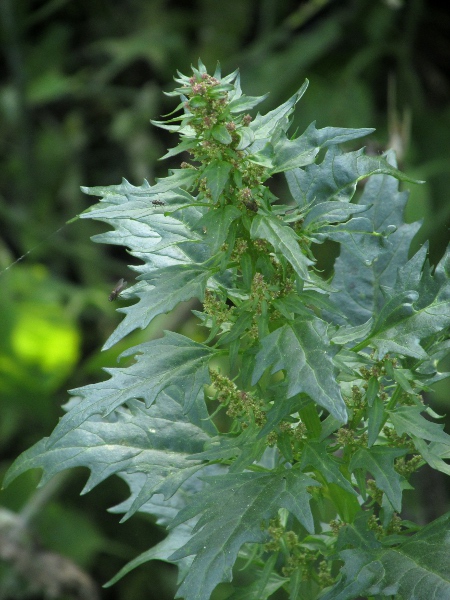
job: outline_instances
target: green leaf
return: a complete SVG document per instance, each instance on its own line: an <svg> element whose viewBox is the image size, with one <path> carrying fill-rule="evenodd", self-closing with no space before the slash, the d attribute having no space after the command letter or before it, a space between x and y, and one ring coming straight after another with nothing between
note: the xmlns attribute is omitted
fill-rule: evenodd
<svg viewBox="0 0 450 600"><path fill-rule="evenodd" d="M267 447L266 439L261 438L259 429L254 425L250 425L238 436L223 435L217 436L209 440L204 451L197 453L192 456L193 460L214 461L226 459L233 459L233 463L230 467L230 472L239 472L244 470L250 465L259 461Z"/></svg>
<svg viewBox="0 0 450 600"><path fill-rule="evenodd" d="M323 243L326 239L341 243L341 249L346 248L355 256L359 256L360 261L369 266L377 257L384 241L389 232L381 234L374 232L372 222L366 217L354 217L343 223L338 223L334 225L322 225L317 227L316 231L311 232L311 239L317 243Z"/></svg>
<svg viewBox="0 0 450 600"><path fill-rule="evenodd" d="M260 432L259 437L265 436L269 433L282 421L287 417L298 412L312 401L305 395L301 394L288 398L285 397L284 390L281 389L281 385L276 385L276 398L271 407L266 414L266 422ZM282 398L282 401L278 401Z"/></svg>
<svg viewBox="0 0 450 600"><path fill-rule="evenodd" d="M147 275L140 277L149 284L144 287L137 285L139 291L135 293L139 300L138 304L132 306L118 309L118 311L126 314L125 318L114 331L103 346L104 351L112 346L133 330L138 328L143 329L158 315L167 313L181 302L194 298L203 299L206 283L212 274L211 270L201 265L191 264L193 265L177 265L169 266Z"/></svg>
<svg viewBox="0 0 450 600"><path fill-rule="evenodd" d="M336 431L342 426L342 422L338 420L330 413L321 423L321 433L319 437L319 441L321 442L323 441Z"/></svg>
<svg viewBox="0 0 450 600"><path fill-rule="evenodd" d="M149 408L162 392L173 386L179 386L185 410L189 411L198 400L199 394L205 384L210 384L208 364L215 351L202 344L197 343L181 335L171 332L165 332L165 337L141 344L124 352L121 357L135 355L136 362L128 367L122 368L104 369L112 376L108 380L72 390L73 395L79 396L83 399L62 418L49 439L48 446L55 443L70 431L78 427L91 416L95 414L106 416L125 403L136 398L142 398Z"/></svg>
<svg viewBox="0 0 450 600"><path fill-rule="evenodd" d="M110 202L116 204L120 204L128 201L128 196L136 194L151 193L152 188L146 179L142 186L134 186L128 182L125 178L122 178L122 182L118 185L100 186L95 186L89 187L85 186L81 186L81 191L86 194L95 196L99 196L104 198L103 202ZM87 214L86 210L83 215ZM92 210L91 207L88 211Z"/></svg>
<svg viewBox="0 0 450 600"><path fill-rule="evenodd" d="M320 231L320 228L331 223L336 223L348 220L353 214L367 211L371 207L367 206L354 204L345 202L327 201L314 205L308 209L303 224L303 229L314 234L315 231Z"/></svg>
<svg viewBox="0 0 450 600"><path fill-rule="evenodd" d="M322 429L318 408L313 402L308 402L304 407L300 408L299 413L300 418L302 423L305 425L309 439L316 439L320 436Z"/></svg>
<svg viewBox="0 0 450 600"><path fill-rule="evenodd" d="M118 208L123 205L131 209L131 213L127 216L133 216L137 218L142 212L143 217L156 211L156 206L151 207L152 200L164 200L167 205L179 207L186 206L196 201L185 189L177 188L163 192L154 193L154 186L150 186L147 180L140 186L134 186L125 179L119 185L86 187L80 187L84 193L101 197L99 203L85 210L80 216L83 218L90 218L92 212L103 209L107 206L114 205ZM127 215L122 211L118 211L115 215L124 217Z"/></svg>
<svg viewBox="0 0 450 600"><path fill-rule="evenodd" d="M441 457L448 458L448 445L445 446L447 452L441 452L438 450L442 448L441 444L432 443L427 445L424 440L413 435L411 435L414 445L422 457L432 468L445 474L450 475L450 465L445 462Z"/></svg>
<svg viewBox="0 0 450 600"><path fill-rule="evenodd" d="M327 495L336 508L337 513L343 522L347 523L351 523L361 511L359 496L354 493L350 493L337 484L333 483L328 483L328 493Z"/></svg>
<svg viewBox="0 0 450 600"><path fill-rule="evenodd" d="M353 523L348 523L340 529L336 546L339 551L345 548L352 547L364 550L368 550L379 549L382 544L377 539L374 532L370 529L369 520L372 515L371 511L363 511L358 514Z"/></svg>
<svg viewBox="0 0 450 600"><path fill-rule="evenodd" d="M261 341L261 348L256 357L256 364L253 372L252 385L257 383L267 368L271 367L272 374L282 369L286 371L287 393L287 398L302 392L309 395L315 402L327 410L343 423L347 421L347 411L338 385L335 376L335 369L329 353L330 349L327 343L327 327L326 323L317 318L299 318L274 331Z"/></svg>
<svg viewBox="0 0 450 600"><path fill-rule="evenodd" d="M361 596L393 596L407 600L450 600L450 572L448 568L448 558L450 551L450 540L448 534L450 526L450 514L448 513L422 529L396 548L384 548L370 550L354 549L343 550L339 555L345 564L341 570L342 576L340 581L321 597L321 600L352 600Z"/></svg>
<svg viewBox="0 0 450 600"><path fill-rule="evenodd" d="M372 133L375 129L354 129L327 127L317 130L314 122L307 127L303 134L294 140L285 139L281 139L275 143L274 147L275 157L273 173L286 171L312 164L321 148L326 148L331 145L340 144Z"/></svg>
<svg viewBox="0 0 450 600"><path fill-rule="evenodd" d="M221 336L218 342L219 345L222 346L229 344L242 337L247 331L251 326L253 319L252 315L248 310L243 310L238 316L236 320L228 331Z"/></svg>
<svg viewBox="0 0 450 600"><path fill-rule="evenodd" d="M418 438L445 444L450 447L450 436L443 431L444 426L427 420L421 414L424 408L413 406L401 406L389 412L389 417L396 431L400 435L407 434L417 436Z"/></svg>
<svg viewBox="0 0 450 600"><path fill-rule="evenodd" d="M371 448L377 440L382 427L383 427L385 420L385 413L384 404L382 400L377 396L373 400L369 405L368 412L368 448Z"/></svg>
<svg viewBox="0 0 450 600"><path fill-rule="evenodd" d="M264 215L256 214L253 219L250 234L253 239L263 239L267 241L274 247L275 251L281 254L287 259L301 279L305 280L309 280L308 266L314 263L304 255L299 246L299 239L291 227L284 224L278 219L271 215Z"/></svg>
<svg viewBox="0 0 450 600"><path fill-rule="evenodd" d="M206 478L210 486L193 497L190 504L178 514L171 526L176 526L200 514L200 518L195 528L195 535L169 558L177 560L190 555L195 555L192 565L178 591L179 595L189 600L209 600L212 591L219 582L232 580L232 568L241 546L246 543L266 541L266 535L261 526L278 513L279 508L285 508L291 512L308 531L313 531L313 519L309 505L310 495L306 489L310 486L318 486L317 482L303 475L297 470L292 469L269 473L245 473Z"/></svg>
<svg viewBox="0 0 450 600"><path fill-rule="evenodd" d="M252 162L268 169L272 169L275 155L274 150L272 143L267 142L262 145L262 141L255 141L249 149L254 151L249 158ZM258 148L258 152L254 152L256 148Z"/></svg>
<svg viewBox="0 0 450 600"><path fill-rule="evenodd" d="M399 193L398 188L398 181L389 175L373 175L367 182L358 204L372 207L363 214L372 222L372 231L382 233L390 226L396 226L396 231L383 241L382 247L378 238L371 236L363 235L356 239L357 253L354 252L355 247L342 247L335 264L335 273L331 283L338 291L332 298L335 304L353 325L365 323L378 312L385 302L381 286L394 287L399 268L403 268L408 261L408 253L411 241L419 229L419 224L403 224L403 213L408 196L407 192ZM376 256L376 261L363 258L361 249L367 247L367 256ZM392 152L386 155L387 161L395 166L395 158Z"/></svg>
<svg viewBox="0 0 450 600"><path fill-rule="evenodd" d="M91 473L82 493L86 493L112 474L141 473L140 488L134 490L131 504L125 518L129 517L156 493L162 493L167 497L173 495L183 482L203 466L201 461L195 461L189 458L190 454L201 451L209 436L193 423L183 411L182 395L173 389L173 395L163 392L155 403L149 408L137 400L128 400L127 407L116 411L109 419L99 419L95 414L76 428L68 431L56 441L47 437L25 452L17 459L8 472L5 483L9 484L18 475L31 468L40 468L44 471L40 486L45 483L61 470L81 466L88 467ZM202 417L208 417L205 409Z"/></svg>
<svg viewBox="0 0 450 600"><path fill-rule="evenodd" d="M268 93L264 94L264 95L256 97L243 95L238 98L234 99L229 103L228 107L231 113L239 113L248 111L252 109L256 106L264 101L269 95Z"/></svg>
<svg viewBox="0 0 450 600"><path fill-rule="evenodd" d="M362 469L364 472L369 471L375 479L377 487L383 491L396 512L400 512L402 499L402 483L405 479L397 473L394 468L394 460L399 457L407 453L406 449L393 448L382 446L373 446L369 449L363 448L358 449L351 459L348 469L352 472L356 469Z"/></svg>
<svg viewBox="0 0 450 600"><path fill-rule="evenodd" d="M370 344L376 347L381 357L390 352L396 353L417 358L426 358L427 354L419 342L435 334L441 335L450 325L450 252L445 254L432 276L425 260L425 249L421 249L404 266L393 289L384 288L385 301L377 316L370 333L367 338L355 347L356 351Z"/></svg>
<svg viewBox="0 0 450 600"><path fill-rule="evenodd" d="M253 131L257 140L269 139L273 133L279 126L280 122L284 121L292 113L295 106L305 92L309 83L306 79L304 83L301 87L291 98L281 105L263 116L258 113L255 119L250 123L250 127Z"/></svg>
<svg viewBox="0 0 450 600"><path fill-rule="evenodd" d="M165 539L126 564L104 587L109 587L135 568L151 560L159 560L176 564L179 570L180 580L188 571L193 560L189 557L173 560L169 558L173 553L190 539L196 519L183 523L171 529ZM175 517L179 511L189 504L192 494L199 492L204 484L195 475L186 481L182 485L170 498L164 499L162 494L156 494L139 508L139 512L151 515L156 520L156 524L166 528ZM109 512L116 513L123 513L129 511L133 500L141 488L140 473L123 473L119 475L130 487L131 496L128 500L110 509ZM217 467L206 467L206 472L220 469Z"/></svg>
<svg viewBox="0 0 450 600"><path fill-rule="evenodd" d="M277 559L277 554L272 554L266 562L263 570L259 570L256 572L255 581L250 585L244 588L237 588L232 594L225 599L227 600L266 600L272 595L289 580L280 576L276 573L275 566Z"/></svg>
<svg viewBox="0 0 450 600"><path fill-rule="evenodd" d="M211 130L212 137L221 144L228 145L232 142L232 136L226 128L224 124L219 123L214 126Z"/></svg>
<svg viewBox="0 0 450 600"><path fill-rule="evenodd" d="M192 534L192 524L187 523L183 523L169 533L164 540L144 552L129 562L112 578L102 587L108 588L112 586L133 570L143 564L152 560L157 560L166 562L176 564L181 574L188 570L192 561L190 558L183 558L179 560L171 560L169 557L181 546L187 542ZM156 524L161 524L158 520Z"/></svg>
<svg viewBox="0 0 450 600"><path fill-rule="evenodd" d="M189 150L195 146L195 139L189 138L184 140L175 147L169 150L166 154L162 156L160 160L166 159L179 154L188 150Z"/></svg>
<svg viewBox="0 0 450 600"><path fill-rule="evenodd" d="M240 141L236 147L236 150L242 150L248 147L254 142L255 138L254 132L248 127L242 127L236 130L236 134L240 137Z"/></svg>
<svg viewBox="0 0 450 600"><path fill-rule="evenodd" d="M209 246L211 255L216 254L228 237L234 221L243 215L235 206L229 205L211 208L198 222L197 229L205 229L207 233L203 233L203 242Z"/></svg>
<svg viewBox="0 0 450 600"><path fill-rule="evenodd" d="M214 202L217 202L228 181L229 175L233 167L230 163L220 160L214 160L202 173L202 177L206 177L208 187L211 192L212 198Z"/></svg>
<svg viewBox="0 0 450 600"><path fill-rule="evenodd" d="M353 197L358 182L367 177L377 174L384 174L393 176L400 180L412 180L391 165L384 156L366 156L364 148L354 152L343 152L337 145L331 145L327 151L323 160L318 164L310 164L303 169L297 168L287 172L286 176L291 194L296 202L301 207L306 207L310 205L320 205L331 200L340 202L329 203L339 207L341 203L348 203ZM308 213L305 223L313 222L315 213L311 215ZM360 205L368 204L360 200ZM357 209L358 205L352 205L353 209ZM346 209L345 204L340 209ZM379 208L381 203L377 202Z"/></svg>
<svg viewBox="0 0 450 600"><path fill-rule="evenodd" d="M324 477L327 482L336 484L351 494L358 495L350 483L339 470L338 463L333 457L328 454L327 449L327 443L311 441L304 445L301 458L300 465L301 470L304 471L307 466L311 466L318 471L319 474Z"/></svg>
<svg viewBox="0 0 450 600"><path fill-rule="evenodd" d="M142 186L138 192L129 193L125 196L119 195L112 192L105 195L98 207L82 214L82 218L89 218L103 221L116 229L91 238L96 242L127 246L134 253L147 262L150 260L149 253L160 254L176 244L189 241L201 241L199 233L192 231L192 225L201 218L202 213L198 208L190 207L170 215L163 214L168 207L180 208L185 207L194 200L188 193L171 192L155 195L148 192L146 187ZM164 206L160 207L152 205L152 199L164 202ZM183 247L187 251L185 243Z"/></svg>
<svg viewBox="0 0 450 600"><path fill-rule="evenodd" d="M292 293L275 300L273 302L274 307L282 313L286 318L291 319L292 317L292 313L306 315L311 315L314 310L324 310L331 311L335 309L327 294L320 293L315 290L306 290L300 293Z"/></svg>
<svg viewBox="0 0 450 600"><path fill-rule="evenodd" d="M151 188L152 194L157 194L184 187L189 189L193 186L198 178L198 172L194 169L173 169L170 175L164 178L159 179L155 185Z"/></svg>
<svg viewBox="0 0 450 600"><path fill-rule="evenodd" d="M353 327L351 326L346 326L340 327L337 331L332 337L331 339L334 344L343 345L347 344L366 337L370 331L372 327L372 320L370 319L365 323Z"/></svg>

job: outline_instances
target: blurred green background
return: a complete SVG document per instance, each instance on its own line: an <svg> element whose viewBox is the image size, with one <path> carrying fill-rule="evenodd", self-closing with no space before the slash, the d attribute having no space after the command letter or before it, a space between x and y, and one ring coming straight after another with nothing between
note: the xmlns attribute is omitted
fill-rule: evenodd
<svg viewBox="0 0 450 600"><path fill-rule="evenodd" d="M113 366L121 349L159 334L161 327L196 335L186 307L158 319L149 330L132 335L119 348L100 354L99 349L121 317L107 298L117 279L134 277L126 266L134 261L123 249L92 244L89 237L102 231L102 224L79 220L64 227L64 223L88 207L93 199L80 193L79 185L115 185L124 177L135 185L165 175L171 163L157 160L177 140L148 122L174 109L174 102L161 93L172 89L176 69L186 74L200 56L211 72L219 60L224 74L240 67L243 91L251 96L271 92L261 109L264 113L286 99L308 78L311 85L298 106L294 126L300 130L316 119L318 126L376 127L367 149L375 154L394 146L404 172L427 183L412 188L406 219L424 221L414 247L429 239L432 262L438 261L448 243L450 171L450 11L438 0L197 0L193 2L167 0L1 0L0 5L1 32L0 117L0 299L0 477L18 453L51 432L69 395L65 391L103 378L101 366ZM28 519L42 546L71 560L100 586L126 562L162 538L162 532L142 515L122 525L105 510L125 499L128 490L118 478L108 480L86 496L79 497L88 473L80 468L59 479L45 492L36 492L37 472L26 474L0 494L0 537L5 518L17 512ZM140 567L112 588L99 592L103 600L173 599L177 574L169 564L149 563ZM406 515L423 523L449 510L449 488L440 476L423 470L406 508ZM44 598L42 591L31 591L0 559L0 598ZM442 384L430 399L438 413L446 413L449 403L448 386ZM282 180L274 180L277 195L285 193ZM320 260L327 265L327 246L321 248ZM30 253L9 270L8 266L31 249ZM57 598L83 598L67 592Z"/></svg>

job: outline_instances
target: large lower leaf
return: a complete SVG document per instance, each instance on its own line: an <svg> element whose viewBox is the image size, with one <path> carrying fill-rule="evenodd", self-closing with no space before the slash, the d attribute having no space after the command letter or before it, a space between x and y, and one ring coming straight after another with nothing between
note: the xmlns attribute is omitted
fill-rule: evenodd
<svg viewBox="0 0 450 600"><path fill-rule="evenodd" d="M114 230L93 237L94 241L127 246L131 251L148 252L153 252L168 246L189 240L199 240L200 236L192 231L188 220L189 215L195 220L201 217L202 213L199 208L188 206L196 200L183 190L171 191L155 194L152 188L146 183L138 188L125 181L119 186L83 188L86 193L104 196L99 203L83 213L80 217L94 219L102 221L112 226Z"/></svg>
<svg viewBox="0 0 450 600"><path fill-rule="evenodd" d="M143 399L149 408L162 392L173 386L180 390L182 402L186 411L190 410L198 399L199 393L205 384L209 384L208 364L215 351L206 346L192 341L184 336L167 331L164 337L132 348L122 354L123 358L134 354L137 362L125 368L104 369L112 376L108 380L72 390L71 393L82 398L60 421L47 442L48 446L56 443L60 438L79 426L91 416L96 414L106 416L123 404L134 399Z"/></svg>
<svg viewBox="0 0 450 600"><path fill-rule="evenodd" d="M327 239L337 242L341 245L341 249L346 248L353 256L358 257L362 263L369 265L376 259L384 242L389 232L378 233L373 231L373 225L370 219L366 217L354 217L344 223L338 223L334 225L322 225L317 227L316 231L311 233L312 239L318 243L322 243Z"/></svg>
<svg viewBox="0 0 450 600"><path fill-rule="evenodd" d="M327 151L323 160L318 164L310 164L303 169L297 168L287 172L286 176L291 193L296 203L301 207L306 207L312 204L318 206L331 200L339 207L344 208L354 195L358 181L371 175L380 174L392 175L401 180L409 178L389 163L384 156L366 156L364 148L354 152L343 152L337 145L332 145ZM305 224L316 220L308 212Z"/></svg>
<svg viewBox="0 0 450 600"><path fill-rule="evenodd" d="M398 547L368 550L359 548L344 550L339 555L345 564L341 571L343 577L335 586L321 597L321 600L354 600L360 597L377 596L401 598L401 600L450 600L450 572L449 565L450 545L450 514L449 512L414 535Z"/></svg>
<svg viewBox="0 0 450 600"><path fill-rule="evenodd" d="M359 200L360 205L373 205L363 216L372 222L372 231L380 233L388 231L389 226L395 226L397 230L384 240L381 248L378 237L363 235L354 238L357 246L342 247L338 258L335 263L335 273L332 282L333 287L339 291L333 295L332 299L341 312L349 319L351 324L358 325L366 322L385 304L381 286L394 287L399 268L403 268L408 259L408 253L411 242L419 228L419 224L403 224L403 213L408 196L407 192L399 192L397 179L389 175L375 175L369 179ZM390 152L387 156L387 161L395 167L395 156ZM367 255L367 262L360 250L365 247ZM377 253L376 260L371 260L375 251ZM374 253L370 247L374 245Z"/></svg>
<svg viewBox="0 0 450 600"><path fill-rule="evenodd" d="M179 570L179 580L184 577L191 565L193 557L186 557L176 560L170 558L175 551L186 543L192 535L197 519L195 518L171 528L164 540L144 552L129 562L104 586L109 587L135 568L146 562L153 560L159 560L176 564ZM178 513L190 503L192 495L201 491L205 484L199 480L196 473L186 481L182 485L170 498L165 499L162 494L155 494L139 508L139 512L150 515L156 519L156 523L165 528L171 523ZM130 497L122 503L110 509L109 512L118 513L129 513L134 498L136 498L141 488L141 477L139 473L120 473L119 475L128 485L130 489ZM217 466L207 466L201 473L214 474L219 474L223 470Z"/></svg>
<svg viewBox="0 0 450 600"><path fill-rule="evenodd" d="M267 538L262 525L278 513L279 508L286 508L297 518L308 531L312 532L314 527L312 514L309 505L310 495L307 490L308 486L317 486L318 482L293 469L272 473L245 473L207 478L208 488L193 497L190 504L178 514L171 526L176 526L199 515L200 519L195 527L193 537L169 558L176 560L195 554L194 560L178 592L179 595L187 600L209 600L212 591L219 582L231 580L232 567L243 544L248 543L262 542Z"/></svg>
<svg viewBox="0 0 450 600"><path fill-rule="evenodd" d="M327 410L342 423L347 421L347 411L335 376L336 372L330 354L326 323L317 318L303 317L287 324L271 333L261 341L261 348L256 357L256 363L252 379L252 386L257 383L267 368L271 366L271 373L275 373L282 369L286 371L287 393L288 398L302 392L308 395L318 404Z"/></svg>
<svg viewBox="0 0 450 600"><path fill-rule="evenodd" d="M128 408L120 408L108 419L102 419L95 415L91 417L75 429L69 431L52 444L46 437L21 455L14 463L7 475L6 484L29 468L43 468L42 485L60 471L79 466L89 467L91 474L83 490L84 494L112 474L140 473L139 488L134 490L134 495L126 516L130 516L156 493L162 493L166 496L171 496L183 482L201 467L201 461L189 459L190 454L201 451L209 436L196 425L184 414L181 395L175 388L173 395L162 393L157 402L147 409L141 401L128 401ZM206 408L202 417L207 418Z"/></svg>
<svg viewBox="0 0 450 600"><path fill-rule="evenodd" d="M427 359L427 353L420 343L435 334L441 337L450 325L450 252L445 254L432 274L425 258L426 249L422 249L411 258L399 271L398 278L393 289L384 288L384 304L379 311L368 337L354 349L361 349L370 344L378 349L378 353L382 356L388 352L392 352L421 359Z"/></svg>

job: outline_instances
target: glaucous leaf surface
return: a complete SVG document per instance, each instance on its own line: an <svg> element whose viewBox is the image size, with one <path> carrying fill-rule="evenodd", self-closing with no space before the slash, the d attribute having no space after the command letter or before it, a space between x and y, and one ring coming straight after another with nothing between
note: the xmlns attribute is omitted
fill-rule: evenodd
<svg viewBox="0 0 450 600"><path fill-rule="evenodd" d="M107 349L136 328L145 329L155 317L194 297L203 302L203 310L193 311L206 338L204 344L173 332L122 353L128 364L107 370L110 379L71 391L76 396L51 435L21 455L7 473L6 484L30 467L43 469L43 483L65 468L84 465L91 470L84 492L114 473L128 484L131 495L113 510L128 517L138 510L151 515L169 531L167 538L126 565L111 583L147 560L164 560L178 565L181 585L176 596L189 600L208 600L218 583L231 581L236 563L249 573L248 584L232 590L230 600L263 600L282 587L292 600L354 600L359 597L397 596L403 600L450 599L448 514L422 529L400 518L404 492L411 488L408 479L424 462L449 475L450 438L420 394L450 375L438 369L450 350L450 255L448 251L434 269L428 263L426 245L409 258L410 246L420 224L404 224L403 214L408 194L399 190L398 181L412 180L397 169L393 152L371 157L363 149L345 153L338 145L368 135L372 129L316 128L314 122L297 138L288 133L294 109L307 87L308 81L280 107L254 118L247 112L266 98L244 96L237 71L222 78L219 66L211 77L200 60L190 77L177 73L177 89L167 95L181 98L169 121L153 123L180 136L180 143L165 155L188 159L152 185L133 186L125 180L119 185L83 189L101 200L80 216L105 222L112 229L93 238L98 242L123 246L142 264L132 267L138 274L136 282L121 293L123 320L104 345ZM316 268L314 244L332 240L341 248L330 282ZM277 198L267 185L274 173L286 174L291 198ZM368 177L358 198L356 186Z"/></svg>
<svg viewBox="0 0 450 600"><path fill-rule="evenodd" d="M342 579L330 590L322 596L320 600L354 600L362 595L389 597L396 596L413 600L450 600L450 573L448 567L448 558L450 550L450 542L448 533L450 524L450 517L447 513L412 536L406 541L395 548L349 549L340 552L340 557L345 563L342 569Z"/></svg>

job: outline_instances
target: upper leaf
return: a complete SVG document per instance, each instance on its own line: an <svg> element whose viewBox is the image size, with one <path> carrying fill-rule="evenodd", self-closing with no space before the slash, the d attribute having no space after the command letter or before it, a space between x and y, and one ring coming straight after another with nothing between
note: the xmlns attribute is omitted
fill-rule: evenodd
<svg viewBox="0 0 450 600"><path fill-rule="evenodd" d="M261 340L261 348L256 357L256 363L252 379L252 386L257 383L267 368L271 366L271 373L275 373L281 369L285 369L288 388L287 393L288 398L302 392L309 395L315 402L327 410L342 423L347 421L347 411L335 376L336 372L330 354L330 345L327 341L327 326L325 322L315 317L309 317L304 316L277 329Z"/></svg>
<svg viewBox="0 0 450 600"><path fill-rule="evenodd" d="M257 117L252 122L250 126L257 140L268 140L279 126L282 123L287 123L287 117L292 113L295 106L305 92L309 84L307 79L301 87L293 96L284 103L278 107L262 116L258 113Z"/></svg>
<svg viewBox="0 0 450 600"><path fill-rule="evenodd" d="M242 95L237 98L232 100L229 104L229 109L231 113L238 113L247 111L252 109L256 106L262 102L267 98L269 94L268 93L261 96L257 97Z"/></svg>
<svg viewBox="0 0 450 600"><path fill-rule="evenodd" d="M300 278L304 280L309 280L308 266L313 264L311 260L307 258L300 248L298 238L292 228L282 223L283 222L271 215L263 215L257 214L253 219L250 233L252 238L256 239L260 238L268 241L274 248L276 252L278 252L287 259Z"/></svg>
<svg viewBox="0 0 450 600"><path fill-rule="evenodd" d="M229 175L233 167L230 163L222 160L213 160L203 172L201 176L206 177L209 189L211 193L213 201L216 202L224 189L229 177ZM229 134L225 128L225 132Z"/></svg>

